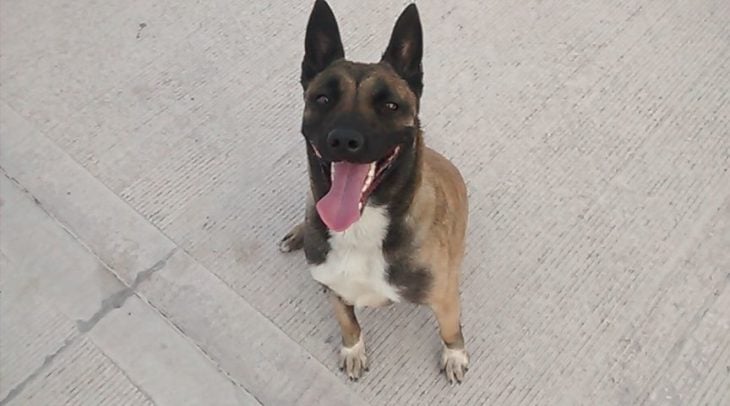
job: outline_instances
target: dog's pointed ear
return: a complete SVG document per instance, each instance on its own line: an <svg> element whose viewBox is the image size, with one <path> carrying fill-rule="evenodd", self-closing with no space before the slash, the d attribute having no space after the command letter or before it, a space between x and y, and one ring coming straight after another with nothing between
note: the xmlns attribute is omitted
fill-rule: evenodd
<svg viewBox="0 0 730 406"><path fill-rule="evenodd" d="M302 64L301 81L302 85L305 89L310 81L319 73L333 62L344 57L344 51L337 23L334 15L330 7L325 0L316 0L307 25L305 43L305 55Z"/></svg>
<svg viewBox="0 0 730 406"><path fill-rule="evenodd" d="M416 95L420 97L422 91L423 85L422 81L423 77L422 65L423 45L423 39L422 28L418 11L416 5L413 3L406 7L398 19L394 27L387 49L383 55L382 60L390 65L400 76L404 78Z"/></svg>

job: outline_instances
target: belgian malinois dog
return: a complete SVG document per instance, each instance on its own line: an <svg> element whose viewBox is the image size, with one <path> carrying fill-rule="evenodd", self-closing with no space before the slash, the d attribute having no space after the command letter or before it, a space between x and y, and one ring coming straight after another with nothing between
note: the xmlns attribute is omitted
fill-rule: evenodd
<svg viewBox="0 0 730 406"><path fill-rule="evenodd" d="M310 190L305 219L283 238L279 248L286 253L303 248L314 279L327 288L342 335L341 366L350 379L357 380L368 366L363 335L353 308L405 301L429 305L437 318L443 343L442 368L450 382L461 382L469 365L460 323L459 275L464 252L468 210L466 186L457 168L441 155L425 146L418 117L423 85L422 59L423 45L421 22L415 4L409 5L398 18L386 49L379 63L359 63L346 60L335 16L325 0L316 0L308 22L301 73L305 104L301 131L306 141Z"/></svg>

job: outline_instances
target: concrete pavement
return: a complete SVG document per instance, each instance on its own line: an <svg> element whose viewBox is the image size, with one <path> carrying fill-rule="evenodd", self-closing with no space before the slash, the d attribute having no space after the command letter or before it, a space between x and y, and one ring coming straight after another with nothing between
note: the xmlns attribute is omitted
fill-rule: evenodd
<svg viewBox="0 0 730 406"><path fill-rule="evenodd" d="M338 331L325 297L308 275L302 255L279 255L275 243L302 214L305 190L304 147L298 131L302 106L298 72L310 2L179 1L0 1L0 405L329 405L491 404L506 405L730 405L730 27L730 4L720 0L659 0L591 2L527 1L418 1L425 32L425 90L421 115L428 143L460 166L470 190L471 216L462 290L465 336L473 361L465 383L451 388L437 370L439 343L435 322L426 309L405 305L360 312L373 367L359 383L348 382L336 367ZM406 2L331 0L350 58L373 61L383 52L392 24Z"/></svg>

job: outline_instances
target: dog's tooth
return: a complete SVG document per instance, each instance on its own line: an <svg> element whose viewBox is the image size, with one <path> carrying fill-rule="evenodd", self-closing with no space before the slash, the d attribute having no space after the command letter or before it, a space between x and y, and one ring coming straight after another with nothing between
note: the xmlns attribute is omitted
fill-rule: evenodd
<svg viewBox="0 0 730 406"><path fill-rule="evenodd" d="M371 177L369 174L364 183L362 190L363 193L367 191L367 190L370 186L372 183L373 179L372 175Z"/></svg>
<svg viewBox="0 0 730 406"><path fill-rule="evenodd" d="M365 193L372 183L374 179L375 175L376 163L371 163L370 168L365 180L365 181L361 190L362 193Z"/></svg>

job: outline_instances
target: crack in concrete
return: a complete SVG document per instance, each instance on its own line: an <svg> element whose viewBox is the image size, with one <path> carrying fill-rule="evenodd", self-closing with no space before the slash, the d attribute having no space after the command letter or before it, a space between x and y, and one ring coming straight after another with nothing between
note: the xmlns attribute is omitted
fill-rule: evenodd
<svg viewBox="0 0 730 406"><path fill-rule="evenodd" d="M74 342L79 335L74 335L74 336L67 338L59 348L54 352L44 357L43 363L24 379L8 392L8 393L0 402L0 406L6 405L19 395L23 391L27 384L33 380L46 368L65 350Z"/></svg>
<svg viewBox="0 0 730 406"><path fill-rule="evenodd" d="M176 251L176 248L169 252L166 256L147 269L138 273L131 285L124 288L101 301L100 309L96 312L87 320L77 320L76 323L77 328L80 333L85 333L91 330L102 319L113 310L121 307L130 296L134 295L139 285L143 282L148 279L156 272L164 268L168 261Z"/></svg>
<svg viewBox="0 0 730 406"><path fill-rule="evenodd" d="M164 268L171 257L178 250L175 248L164 257L149 268L138 273L130 286L126 287L110 296L102 301L100 309L96 312L87 320L76 320L76 326L79 333L65 340L61 346L55 351L45 357L41 365L8 392L8 393L0 402L0 406L6 405L18 396L24 390L28 383L34 379L43 371L52 364L54 360L74 342L78 338L92 329L109 313L113 310L122 307L127 299L135 293L140 284L147 280L156 272Z"/></svg>

